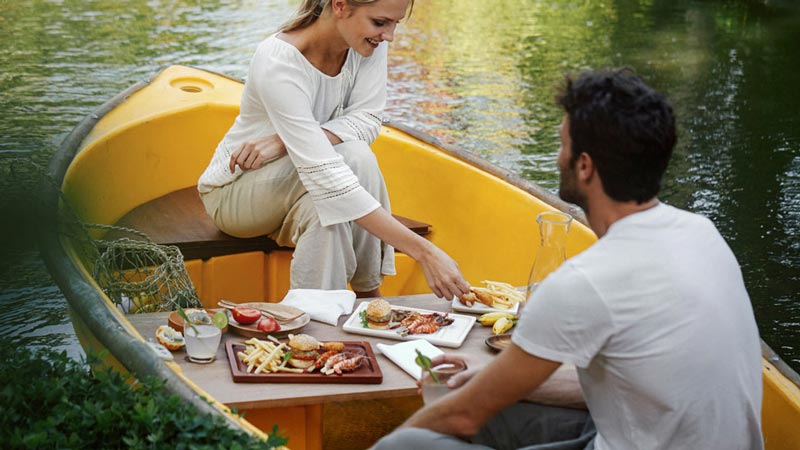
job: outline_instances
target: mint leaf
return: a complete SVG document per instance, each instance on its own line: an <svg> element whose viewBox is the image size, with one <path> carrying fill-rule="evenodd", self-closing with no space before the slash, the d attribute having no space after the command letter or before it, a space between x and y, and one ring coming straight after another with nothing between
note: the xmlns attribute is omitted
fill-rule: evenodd
<svg viewBox="0 0 800 450"><path fill-rule="evenodd" d="M425 370L429 373L431 378L435 383L439 384L440 382L436 374L432 371L430 358L423 354L417 349L415 349L417 356L415 359L416 364L420 366L424 370Z"/></svg>
<svg viewBox="0 0 800 450"><path fill-rule="evenodd" d="M190 320L188 316L184 310L180 305L176 305L178 314L182 317L185 323L184 330L187 323L194 331L196 336L200 335L199 331Z"/></svg>

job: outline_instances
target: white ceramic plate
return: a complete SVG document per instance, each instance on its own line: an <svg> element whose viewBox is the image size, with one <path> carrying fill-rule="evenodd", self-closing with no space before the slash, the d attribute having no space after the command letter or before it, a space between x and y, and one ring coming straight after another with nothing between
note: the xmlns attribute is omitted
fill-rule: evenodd
<svg viewBox="0 0 800 450"><path fill-rule="evenodd" d="M363 327L361 323L360 313L367 308L368 302L361 302L343 326L343 330L350 333L360 334L390 339L403 340L425 339L432 344L455 348L460 347L477 319L473 316L449 313L449 316L454 319L453 323L444 327L440 327L437 332L430 334L418 334L402 336L394 330L379 330ZM436 311L407 307L392 305L392 310L408 310L423 313L431 313Z"/></svg>
<svg viewBox="0 0 800 450"><path fill-rule="evenodd" d="M519 303L515 303L512 308L508 309L494 308L478 302L475 302L472 307L467 306L460 302L458 298L454 298L451 303L452 309L455 311L465 312L475 314L482 314L490 312L503 312L518 313L520 305Z"/></svg>

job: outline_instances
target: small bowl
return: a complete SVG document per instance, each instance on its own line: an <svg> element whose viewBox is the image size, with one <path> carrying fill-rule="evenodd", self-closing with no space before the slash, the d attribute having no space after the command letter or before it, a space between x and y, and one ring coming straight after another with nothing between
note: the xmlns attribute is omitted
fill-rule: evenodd
<svg viewBox="0 0 800 450"><path fill-rule="evenodd" d="M503 334L499 335L495 335L488 337L485 341L486 345L495 351L499 352L503 350L511 344L511 334Z"/></svg>
<svg viewBox="0 0 800 450"><path fill-rule="evenodd" d="M183 333L184 329L184 322L183 318L179 315L177 311L172 311L168 317L168 325L177 331ZM207 314L211 317L218 309L206 309ZM227 324L221 331L222 335L226 333L228 328ZM229 316L229 321L231 320Z"/></svg>

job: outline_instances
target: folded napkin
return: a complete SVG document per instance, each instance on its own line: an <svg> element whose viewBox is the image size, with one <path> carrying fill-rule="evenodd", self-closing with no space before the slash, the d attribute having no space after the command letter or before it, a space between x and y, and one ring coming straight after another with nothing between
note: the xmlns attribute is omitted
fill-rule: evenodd
<svg viewBox="0 0 800 450"><path fill-rule="evenodd" d="M380 343L376 344L379 350L388 358L409 374L416 379L422 378L422 368L414 362L417 356L415 349L424 355L431 359L444 353L444 352L426 340L422 339L416 339L392 345Z"/></svg>
<svg viewBox="0 0 800 450"><path fill-rule="evenodd" d="M356 297L354 292L346 290L291 289L280 303L281 304L298 308L308 313L311 319L336 326L341 315L352 313Z"/></svg>

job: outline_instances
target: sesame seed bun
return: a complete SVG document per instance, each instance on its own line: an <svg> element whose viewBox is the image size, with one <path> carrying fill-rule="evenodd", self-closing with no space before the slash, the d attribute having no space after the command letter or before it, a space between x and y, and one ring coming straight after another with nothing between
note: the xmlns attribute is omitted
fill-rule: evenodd
<svg viewBox="0 0 800 450"><path fill-rule="evenodd" d="M318 349L320 345L318 341L313 337L309 335L305 334L299 334L291 337L288 344L293 350L306 351L312 351Z"/></svg>
<svg viewBox="0 0 800 450"><path fill-rule="evenodd" d="M370 302L367 307L366 312L367 316L377 318L383 317L389 315L391 312L391 305L385 300L381 299L377 299Z"/></svg>
<svg viewBox="0 0 800 450"><path fill-rule="evenodd" d="M386 300L380 299L376 299L369 303L366 309L367 328L378 329L388 329L392 314L391 310L391 306Z"/></svg>

